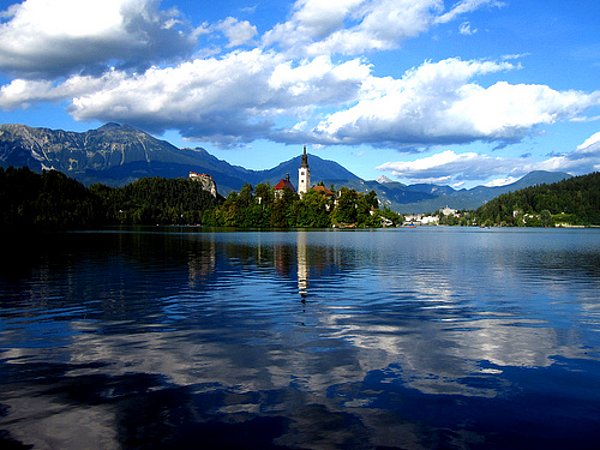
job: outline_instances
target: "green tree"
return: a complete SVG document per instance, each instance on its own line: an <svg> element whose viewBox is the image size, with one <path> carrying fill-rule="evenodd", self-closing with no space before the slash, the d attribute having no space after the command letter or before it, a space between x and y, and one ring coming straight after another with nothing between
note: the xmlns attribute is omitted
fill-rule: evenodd
<svg viewBox="0 0 600 450"><path fill-rule="evenodd" d="M543 210L542 210L540 214L540 218L541 226L544 227L552 227L554 226L554 222L552 216L552 215L549 210L545 209Z"/></svg>
<svg viewBox="0 0 600 450"><path fill-rule="evenodd" d="M331 203L328 197L322 192L311 190L304 194L301 200L295 203L293 207L293 211L295 216L295 227L324 228L331 226L331 220L329 214L331 207Z"/></svg>

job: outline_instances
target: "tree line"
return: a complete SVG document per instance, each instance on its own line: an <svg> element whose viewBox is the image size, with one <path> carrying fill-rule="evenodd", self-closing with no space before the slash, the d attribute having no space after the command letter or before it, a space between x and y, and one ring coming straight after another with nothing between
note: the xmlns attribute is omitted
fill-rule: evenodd
<svg viewBox="0 0 600 450"><path fill-rule="evenodd" d="M334 194L326 189L309 191L302 196L287 188L276 192L270 184L264 183L253 187L246 183L239 192L231 192L223 203L205 213L203 224L218 227L255 228L311 228L344 227L374 228L384 226L394 226L402 223L403 217L387 208L379 210L379 203L375 192L361 193L353 189L343 187Z"/></svg>
<svg viewBox="0 0 600 450"><path fill-rule="evenodd" d="M56 230L97 227L115 225L185 225L196 224L205 226L247 228L292 228L297 227L320 228L335 226L346 227L379 227L384 224L392 226L402 222L402 217L387 208L379 210L377 197L374 191L364 194L348 188L341 188L334 197L319 191L310 191L301 197L288 188L278 193L268 184L246 185L238 192L232 192L225 198L219 196L215 197L203 190L200 183L186 179L144 178L118 188L95 183L88 188L60 172L52 170L37 174L26 168L0 168L0 227L4 229L27 229L32 228Z"/></svg>
<svg viewBox="0 0 600 450"><path fill-rule="evenodd" d="M549 227L557 225L576 225L587 226L600 224L600 172L590 174L567 179L560 182L546 185L540 185L501 195L485 204L475 211L475 221L484 226L536 226Z"/></svg>
<svg viewBox="0 0 600 450"><path fill-rule="evenodd" d="M43 171L40 175L27 168L0 169L0 226L4 229L26 229L31 228L57 230L100 227L110 225L140 225L201 223L202 217L205 211L216 206L221 200L204 191L199 183L181 179L143 178L118 189L95 183L88 188L58 171Z"/></svg>
<svg viewBox="0 0 600 450"><path fill-rule="evenodd" d="M372 191L365 193L343 187L333 193L323 187L319 190L312 190L301 196L292 190L275 191L270 184L246 185L238 192L232 192L226 197L214 196L202 189L201 183L186 179L144 178L119 188L97 184L87 187L57 171L47 171L37 174L26 168L0 168L0 228L21 230L31 228L56 230L121 225L186 225L195 224L214 227L255 228L260 229L281 228L374 227L401 225L404 217L386 207L380 209L376 193ZM473 212L462 212L460 216L443 218L440 223L451 225L514 226L600 225L600 173L596 173L572 178L553 184L536 186L499 196Z"/></svg>

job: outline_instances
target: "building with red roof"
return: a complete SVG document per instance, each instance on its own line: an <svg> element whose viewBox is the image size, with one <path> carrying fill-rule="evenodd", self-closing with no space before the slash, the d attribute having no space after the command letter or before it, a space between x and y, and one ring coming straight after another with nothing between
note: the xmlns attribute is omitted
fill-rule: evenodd
<svg viewBox="0 0 600 450"><path fill-rule="evenodd" d="M328 197L333 197L334 195L334 193L323 185L316 185L311 188L312 191L320 192Z"/></svg>
<svg viewBox="0 0 600 450"><path fill-rule="evenodd" d="M286 178L282 179L275 185L274 189L276 198L281 198L283 195L284 190L287 189L291 190L292 192L296 192L296 190L290 180L289 173L288 175L287 173Z"/></svg>

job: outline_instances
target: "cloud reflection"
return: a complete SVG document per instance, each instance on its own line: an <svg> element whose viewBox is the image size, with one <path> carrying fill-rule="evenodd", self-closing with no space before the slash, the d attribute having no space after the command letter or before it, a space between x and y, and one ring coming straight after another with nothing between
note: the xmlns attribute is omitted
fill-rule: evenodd
<svg viewBox="0 0 600 450"><path fill-rule="evenodd" d="M177 394L184 405L170 405L164 413L171 415L183 409L184 420L206 422L228 418L240 424L258 417L284 417L290 422L276 439L279 444L309 448L341 447L350 442L428 448L423 435L432 431L426 425L398 420L399 409L415 395L489 399L508 395L515 389L506 371L513 368L549 369L558 357L586 359L584 335L563 332L554 325L552 312L538 312L549 303L530 291L529 275L512 252L492 257L483 245L462 253L457 245L436 235L415 250L405 234L394 234L394 245L381 245L390 233L300 233L187 235L122 247L112 275L95 287L93 299L86 298L89 274L106 266L106 255L58 270L41 270L30 300L44 297L44 309L38 301L2 311L3 372L13 367L25 374L22 381L15 379L0 396L7 413L0 424L16 440L41 447L62 443L61 448L88 447L75 424L107 448L117 448L124 438L116 434L124 419L125 397L148 400L163 391ZM61 373L46 382L30 372L32 367L49 367L62 366ZM571 294L584 305L590 304L590 291L578 286ZM90 393L73 399L77 383L84 383ZM21 344L55 339L32 349ZM330 423L336 433L325 433L324 423ZM50 335L43 325L44 321L54 324ZM453 258L460 258L462 265L452 265ZM550 298L562 291L549 289ZM64 309L65 302L79 308ZM476 285L464 281L471 275ZM470 433L463 426L457 433Z"/></svg>

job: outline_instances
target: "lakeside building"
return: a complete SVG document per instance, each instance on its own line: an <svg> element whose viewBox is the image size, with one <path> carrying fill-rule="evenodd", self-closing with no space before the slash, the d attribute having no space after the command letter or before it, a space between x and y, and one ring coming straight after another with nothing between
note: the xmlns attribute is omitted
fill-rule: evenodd
<svg viewBox="0 0 600 450"><path fill-rule="evenodd" d="M418 214L414 214L405 216L404 225L439 225L439 217L437 216Z"/></svg>
<svg viewBox="0 0 600 450"><path fill-rule="evenodd" d="M460 214L458 214L458 210L450 208L447 205L446 207L439 210L440 213L446 217L451 216L451 215L454 216L460 217Z"/></svg>

